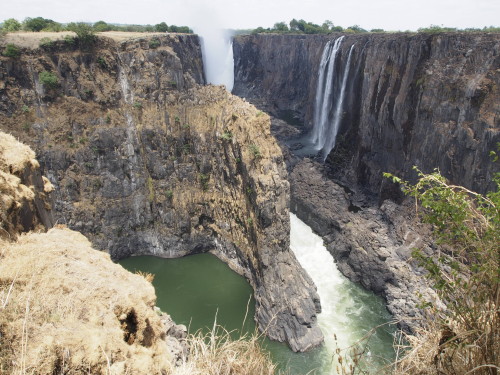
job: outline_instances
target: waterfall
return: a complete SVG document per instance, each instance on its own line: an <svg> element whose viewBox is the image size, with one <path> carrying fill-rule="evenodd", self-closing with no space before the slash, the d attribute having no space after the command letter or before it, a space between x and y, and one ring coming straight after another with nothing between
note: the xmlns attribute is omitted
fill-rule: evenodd
<svg viewBox="0 0 500 375"><path fill-rule="evenodd" d="M351 46L345 66L339 69L335 67L338 59L336 59L345 36L339 38L328 42L324 48L318 72L318 79L314 109L313 128L310 139L313 144L316 151L321 151L324 161L334 147L338 130L343 114L343 106L350 67L350 63L354 45ZM335 73L339 70L338 74Z"/></svg>
<svg viewBox="0 0 500 375"><path fill-rule="evenodd" d="M346 348L354 344L364 336L370 329L390 320L390 317L381 299L351 282L341 274L332 256L324 246L322 238L313 233L312 229L291 213L290 218L291 226L290 246L299 262L314 281L321 301L322 311L318 316L318 323L325 337L325 345L322 353L322 357L318 362L319 370L318 374L335 374L335 363L332 365L332 356L337 347ZM381 365L379 356L389 359L393 357L391 328L386 327L382 330L378 330L370 340L367 355L373 369Z"/></svg>
<svg viewBox="0 0 500 375"><path fill-rule="evenodd" d="M224 85L228 91L232 90L234 83L234 62L232 44L232 32L227 30L204 27L196 31L200 36L202 48L205 76L208 83L219 85Z"/></svg>

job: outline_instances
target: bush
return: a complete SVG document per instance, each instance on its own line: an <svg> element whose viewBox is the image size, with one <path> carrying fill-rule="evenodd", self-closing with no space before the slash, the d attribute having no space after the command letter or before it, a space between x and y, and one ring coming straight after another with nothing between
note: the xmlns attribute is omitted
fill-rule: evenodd
<svg viewBox="0 0 500 375"><path fill-rule="evenodd" d="M155 38L155 39L150 40L149 43L149 47L153 49L154 49L158 48L161 44L160 40L159 40Z"/></svg>
<svg viewBox="0 0 500 375"><path fill-rule="evenodd" d="M18 31L21 29L21 25L16 19L12 18L8 19L3 22L3 29L8 32L13 32Z"/></svg>
<svg viewBox="0 0 500 375"><path fill-rule="evenodd" d="M20 55L20 51L18 47L14 44L7 44L3 52L3 56L14 58L18 57Z"/></svg>
<svg viewBox="0 0 500 375"><path fill-rule="evenodd" d="M66 28L67 30L75 32L77 36L80 47L84 48L88 48L94 45L97 39L95 32L92 26L86 23L82 22L76 23L69 23Z"/></svg>
<svg viewBox="0 0 500 375"><path fill-rule="evenodd" d="M23 23L23 30L37 32L47 29L53 31L57 31L61 29L61 25L50 19L45 19L41 17L37 17L35 18L26 18Z"/></svg>
<svg viewBox="0 0 500 375"><path fill-rule="evenodd" d="M48 49L53 46L54 42L49 38L47 37L45 37L40 40L39 45L41 48Z"/></svg>
<svg viewBox="0 0 500 375"><path fill-rule="evenodd" d="M424 174L417 170L420 179L414 185L386 173L395 182L400 183L405 193L416 198L424 210L424 221L432 224L434 233L442 247L438 253L428 257L417 249L412 255L427 272L427 276L441 299L446 305L446 309L441 309L432 301L423 301L429 315L426 326L419 336L410 338L413 348L399 366L397 373L413 374L432 373L443 375L478 374L496 375L500 356L500 347L497 342L500 335L500 318L499 314L500 290L499 252L500 236L500 172L495 175L494 180L497 185L497 191L483 196L460 186L451 185L437 171L431 174ZM422 373L421 367L428 369Z"/></svg>
<svg viewBox="0 0 500 375"><path fill-rule="evenodd" d="M46 71L42 71L44 72L39 73L39 82L51 89L56 88L58 85L58 78L54 73Z"/></svg>

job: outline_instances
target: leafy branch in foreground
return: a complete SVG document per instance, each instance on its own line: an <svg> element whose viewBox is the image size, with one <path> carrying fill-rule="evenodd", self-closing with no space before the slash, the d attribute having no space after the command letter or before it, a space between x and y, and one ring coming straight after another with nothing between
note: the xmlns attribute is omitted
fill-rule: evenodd
<svg viewBox="0 0 500 375"><path fill-rule="evenodd" d="M494 181L497 186L497 191L482 195L460 186L450 184L438 171L426 175L417 169L419 179L415 185L390 174L383 174L394 182L401 184L401 188L405 194L415 197L416 205L422 207L424 221L433 225L433 232L441 246L439 251L431 257L427 256L419 250L413 251L413 257L427 270L427 274L438 294L446 306L446 310L439 309L431 302L426 302L429 314L425 329L419 336L409 338L412 348L405 358L396 367L396 373L415 374L480 374L495 375L499 374L500 352L499 286L500 276L499 264L500 224L500 173L495 174Z"/></svg>

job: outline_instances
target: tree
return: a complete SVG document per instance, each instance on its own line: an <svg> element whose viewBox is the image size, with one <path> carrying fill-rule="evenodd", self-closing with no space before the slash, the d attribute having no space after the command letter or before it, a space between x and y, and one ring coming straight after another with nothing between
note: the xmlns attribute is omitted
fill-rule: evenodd
<svg viewBox="0 0 500 375"><path fill-rule="evenodd" d="M3 22L3 28L8 32L13 32L18 31L21 29L21 25L16 19L12 18L8 19Z"/></svg>
<svg viewBox="0 0 500 375"><path fill-rule="evenodd" d="M105 21L99 21L93 24L93 28L95 31L96 32L101 32L110 31L112 30L112 26L107 24Z"/></svg>
<svg viewBox="0 0 500 375"><path fill-rule="evenodd" d="M169 31L168 25L164 22L159 23L161 24L156 24L155 26L155 30L158 32L165 32Z"/></svg>
<svg viewBox="0 0 500 375"><path fill-rule="evenodd" d="M500 172L495 175L494 180L497 186L497 191L489 193L485 196L471 191L463 187L450 184L438 171L430 174L424 174L417 169L419 178L416 184L411 184L389 174L384 174L401 185L403 191L417 200L424 212L424 221L432 225L434 234L442 247L435 255L429 256L418 250L414 251L413 256L427 272L427 276L441 299L446 304L446 309L439 308L431 301L424 301L423 306L428 308L427 332L409 341L417 342L401 364L429 361L428 366L436 372L443 375L476 374L498 375L500 360L500 346L498 342L500 335L500 270L499 265L500 245ZM429 342L435 342L437 346L433 351L429 349ZM414 372L397 371L410 374Z"/></svg>
<svg viewBox="0 0 500 375"><path fill-rule="evenodd" d="M29 31L38 32L44 29L51 27L56 27L57 23L54 21L49 19L45 19L41 17L38 17L34 18L26 18L23 22L23 29Z"/></svg>
<svg viewBox="0 0 500 375"><path fill-rule="evenodd" d="M87 48L92 46L96 42L97 38L94 31L93 27L89 24L82 22L76 23L69 23L66 28L67 30L75 32L77 36L80 47Z"/></svg>
<svg viewBox="0 0 500 375"><path fill-rule="evenodd" d="M277 22L279 23L275 23L273 29L279 32L288 32L289 30L288 25L284 22Z"/></svg>

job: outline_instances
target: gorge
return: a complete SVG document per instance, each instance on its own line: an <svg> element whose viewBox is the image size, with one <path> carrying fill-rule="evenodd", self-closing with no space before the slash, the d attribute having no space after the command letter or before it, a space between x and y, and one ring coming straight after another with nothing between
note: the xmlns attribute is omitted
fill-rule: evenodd
<svg viewBox="0 0 500 375"><path fill-rule="evenodd" d="M411 259L411 250L418 246L431 255L435 248L426 228L415 220L415 213L395 186L381 177L384 171L409 179L415 179L414 164L426 172L438 167L448 179L482 193L492 188L491 177L499 168L487 156L500 140L499 94L500 74L500 43L497 34L453 34L247 35L234 37L234 94L246 99L260 109L218 87L207 85L198 37L187 35L163 35L118 42L102 37L91 52L59 42L46 49L24 49L18 59L0 57L0 127L36 150L43 172L55 187L53 206L54 222L63 223L87 236L96 248L108 251L115 261L132 255L152 255L170 258L211 251L249 281L256 297L256 323L273 339L286 342L295 351L306 351L324 341L316 318L322 307L313 283L290 250L290 209L320 235L345 276L384 297L389 310L404 329L411 330L419 314L417 293L434 296L423 279L422 271ZM40 72L52 72L59 81L54 88L40 81ZM152 48L151 38L161 42Z"/></svg>

